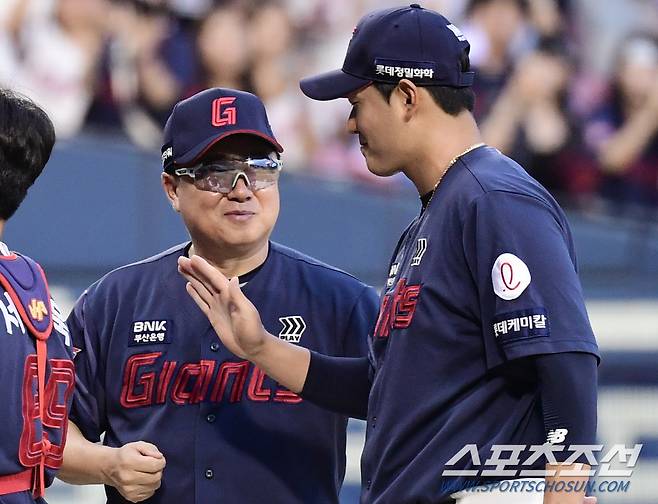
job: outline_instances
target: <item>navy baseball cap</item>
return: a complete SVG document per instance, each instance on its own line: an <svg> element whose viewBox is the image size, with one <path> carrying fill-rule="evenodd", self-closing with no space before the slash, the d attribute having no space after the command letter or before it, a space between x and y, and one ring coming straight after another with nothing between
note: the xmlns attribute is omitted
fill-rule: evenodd
<svg viewBox="0 0 658 504"><path fill-rule="evenodd" d="M315 100L329 100L347 96L351 93L374 82L397 84L401 78L406 78L420 85L436 85L454 87L467 87L473 84L474 72L462 72L461 67L462 52L470 50L470 45L460 30L444 17L435 11L424 8L417 4L407 6L374 11L364 16L354 30L347 52L342 69L329 72L300 80L300 87L305 95Z"/></svg>
<svg viewBox="0 0 658 504"><path fill-rule="evenodd" d="M177 103L167 121L164 131L164 143L161 150L163 168L165 172L173 173L174 167L182 167L194 165L211 147L228 136L238 134L247 134L256 136L269 142L276 151L280 153L284 150L275 138L268 120L264 105L258 97L248 92L225 88L210 88Z"/></svg>

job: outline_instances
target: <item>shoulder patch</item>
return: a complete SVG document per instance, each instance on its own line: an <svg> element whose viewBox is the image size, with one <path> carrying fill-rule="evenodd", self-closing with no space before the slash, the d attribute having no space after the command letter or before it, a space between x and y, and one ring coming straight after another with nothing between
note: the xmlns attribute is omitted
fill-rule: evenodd
<svg viewBox="0 0 658 504"><path fill-rule="evenodd" d="M531 282L531 274L526 264L519 258L513 254L509 253L502 253L496 260L492 268L491 275L494 292L499 297L504 300L512 300L516 299L521 295Z"/></svg>

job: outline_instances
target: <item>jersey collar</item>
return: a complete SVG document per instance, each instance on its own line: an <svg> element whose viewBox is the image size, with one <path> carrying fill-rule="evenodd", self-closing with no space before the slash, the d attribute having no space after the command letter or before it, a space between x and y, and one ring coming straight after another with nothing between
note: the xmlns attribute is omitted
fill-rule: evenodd
<svg viewBox="0 0 658 504"><path fill-rule="evenodd" d="M271 255L272 245L271 241L268 241L268 252L265 261L258 266L252 270L238 277L239 284L240 288L245 286L252 280L268 261ZM182 253L185 257L189 257L189 252L193 242L190 242L183 248Z"/></svg>

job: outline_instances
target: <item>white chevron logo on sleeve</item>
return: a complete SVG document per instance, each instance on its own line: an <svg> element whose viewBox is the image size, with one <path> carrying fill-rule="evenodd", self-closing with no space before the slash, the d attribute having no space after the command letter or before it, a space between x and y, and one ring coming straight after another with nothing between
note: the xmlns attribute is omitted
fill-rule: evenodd
<svg viewBox="0 0 658 504"><path fill-rule="evenodd" d="M279 320L282 323L283 327L279 334L279 338L292 343L299 343L300 339L306 328L305 322L301 316L288 316L286 317L280 317Z"/></svg>

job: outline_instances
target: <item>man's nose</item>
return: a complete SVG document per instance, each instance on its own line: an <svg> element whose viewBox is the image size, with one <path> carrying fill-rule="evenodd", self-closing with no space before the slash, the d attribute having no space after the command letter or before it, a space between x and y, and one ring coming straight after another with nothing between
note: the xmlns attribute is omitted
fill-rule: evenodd
<svg viewBox="0 0 658 504"><path fill-rule="evenodd" d="M231 190L227 195L229 199L241 201L249 200L253 195L247 175L244 173L238 173L234 179L233 186Z"/></svg>

